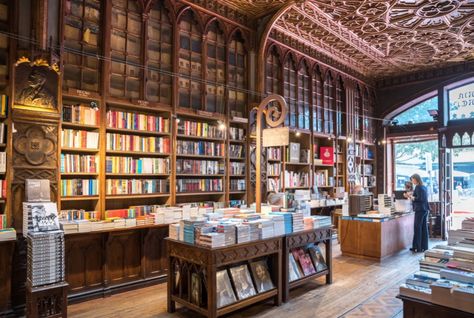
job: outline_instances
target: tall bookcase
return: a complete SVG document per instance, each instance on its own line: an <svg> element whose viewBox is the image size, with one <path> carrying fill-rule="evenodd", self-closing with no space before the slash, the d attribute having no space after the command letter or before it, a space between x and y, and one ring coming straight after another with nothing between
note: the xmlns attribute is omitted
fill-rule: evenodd
<svg viewBox="0 0 474 318"><path fill-rule="evenodd" d="M233 119L229 120L228 143L227 142L228 148L227 165L229 168L227 178L228 190L228 199L229 205L233 206L246 203L247 199L247 181L248 177L247 160L247 137L248 123L245 121L238 121Z"/></svg>

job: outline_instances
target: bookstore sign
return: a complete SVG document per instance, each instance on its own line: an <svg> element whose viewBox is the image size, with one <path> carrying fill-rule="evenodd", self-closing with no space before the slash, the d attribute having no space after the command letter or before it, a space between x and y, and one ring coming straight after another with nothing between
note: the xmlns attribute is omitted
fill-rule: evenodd
<svg viewBox="0 0 474 318"><path fill-rule="evenodd" d="M264 129L262 134L263 142L262 140L263 147L271 147L288 146L289 144L289 127L280 127L278 128L274 128Z"/></svg>

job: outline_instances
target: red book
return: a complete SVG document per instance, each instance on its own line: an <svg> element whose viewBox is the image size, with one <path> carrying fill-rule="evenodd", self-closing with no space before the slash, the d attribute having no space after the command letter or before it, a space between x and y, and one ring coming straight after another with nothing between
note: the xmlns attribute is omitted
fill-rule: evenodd
<svg viewBox="0 0 474 318"><path fill-rule="evenodd" d="M334 148L332 147L320 147L320 159L322 159L322 163L326 165L334 165Z"/></svg>

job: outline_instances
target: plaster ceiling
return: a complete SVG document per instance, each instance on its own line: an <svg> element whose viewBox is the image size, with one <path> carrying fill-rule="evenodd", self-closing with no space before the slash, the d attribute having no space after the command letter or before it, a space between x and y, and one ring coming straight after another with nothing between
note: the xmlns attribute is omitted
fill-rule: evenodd
<svg viewBox="0 0 474 318"><path fill-rule="evenodd" d="M404 74L410 72L444 66L474 58L474 0L393 0L389 1L373 0L309 0L297 2L288 8L285 12L274 24L274 29L309 45L331 58L368 77L375 78ZM283 1L275 1L227 0L234 5L250 15L258 16L268 11L269 7L275 10L283 6Z"/></svg>

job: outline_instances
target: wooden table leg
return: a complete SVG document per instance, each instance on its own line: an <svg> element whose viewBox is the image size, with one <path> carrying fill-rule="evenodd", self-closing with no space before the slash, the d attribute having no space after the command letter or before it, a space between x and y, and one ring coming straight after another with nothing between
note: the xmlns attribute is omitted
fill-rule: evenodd
<svg viewBox="0 0 474 318"><path fill-rule="evenodd" d="M331 235L329 239L325 241L326 247L326 262L329 270L327 275L326 276L326 284L332 284L333 279L332 276L332 237Z"/></svg>
<svg viewBox="0 0 474 318"><path fill-rule="evenodd" d="M277 254L272 256L274 264L277 264L277 272L276 270L277 278L277 284L278 292L274 299L274 304L279 307L282 303L282 287L284 286L288 286L288 284L285 285L284 282L285 276L283 272L283 268L287 268L283 266L282 257L282 253L281 251Z"/></svg>
<svg viewBox="0 0 474 318"><path fill-rule="evenodd" d="M216 318L217 316L217 292L216 288L217 284L216 283L216 268L214 265L211 265L207 266L207 280L208 302L208 317L211 318Z"/></svg>
<svg viewBox="0 0 474 318"><path fill-rule="evenodd" d="M170 313L174 313L176 310L176 306L175 301L172 300L172 297L175 284L175 270L173 266L172 267L173 262L173 258L172 257L168 257L168 274L167 285L168 283L167 290L168 293L167 298L167 311Z"/></svg>
<svg viewBox="0 0 474 318"><path fill-rule="evenodd" d="M282 297L282 301L286 303L289 299L289 271L288 273L289 265L289 251L286 246L286 244L284 244L283 251L283 255L284 256L280 257L282 264L281 277L281 284Z"/></svg>

